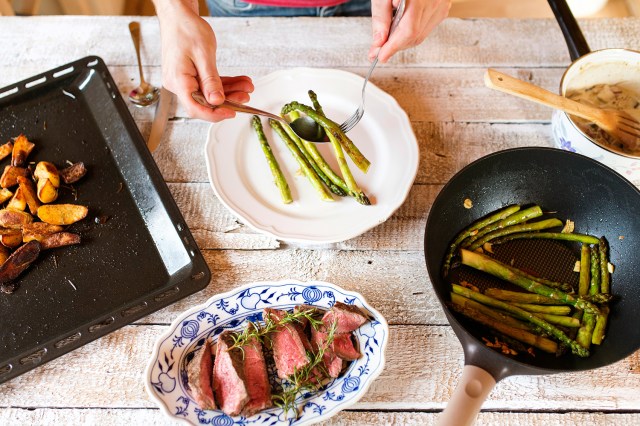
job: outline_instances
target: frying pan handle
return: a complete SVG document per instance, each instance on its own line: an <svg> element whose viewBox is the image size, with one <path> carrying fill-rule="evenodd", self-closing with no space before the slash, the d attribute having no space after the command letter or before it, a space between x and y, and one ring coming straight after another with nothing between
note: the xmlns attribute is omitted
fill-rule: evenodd
<svg viewBox="0 0 640 426"><path fill-rule="evenodd" d="M496 380L490 373L479 367L471 365L464 365L463 372L460 381L457 386L451 399L437 421L438 426L461 426L473 424L480 410L483 403L496 384Z"/></svg>
<svg viewBox="0 0 640 426"><path fill-rule="evenodd" d="M568 47L571 59L573 61L586 54L590 53L590 49L571 10L565 0L547 0L553 12L560 27Z"/></svg>

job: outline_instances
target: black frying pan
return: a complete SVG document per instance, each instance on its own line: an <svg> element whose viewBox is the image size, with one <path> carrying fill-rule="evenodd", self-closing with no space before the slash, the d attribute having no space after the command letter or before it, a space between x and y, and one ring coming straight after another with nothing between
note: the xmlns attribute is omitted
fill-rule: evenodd
<svg viewBox="0 0 640 426"><path fill-rule="evenodd" d="M459 172L444 186L431 207L425 230L425 254L428 272L433 286L452 327L462 344L465 356L465 367L461 381L441 420L443 424L469 424L473 422L483 402L497 381L511 375L532 375L593 369L619 361L640 348L640 327L630 326L640 323L640 192L629 182L607 167L589 158L570 152L549 148L517 148L491 154L472 163ZM483 330L452 311L446 304L450 299L451 286L441 275L443 259L450 243L458 232L468 224L506 205L538 203L544 211L556 212L555 217L574 220L577 231L607 237L610 247L610 262L616 266L612 279L612 293L618 298L612 306L606 338L600 347L592 346L591 357L583 358L568 354L559 357L538 353L535 358L523 355L519 358L508 357L486 346L482 340ZM474 203L471 209L464 208L463 201L468 198ZM575 246L576 258L579 258L579 246Z"/></svg>

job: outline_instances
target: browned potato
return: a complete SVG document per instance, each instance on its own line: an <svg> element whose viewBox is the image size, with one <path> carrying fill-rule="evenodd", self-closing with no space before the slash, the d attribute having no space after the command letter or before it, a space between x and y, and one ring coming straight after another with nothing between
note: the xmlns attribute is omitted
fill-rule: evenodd
<svg viewBox="0 0 640 426"><path fill-rule="evenodd" d="M13 252L1 266L0 264L0 283L6 283L15 280L23 271L29 267L32 262L36 260L40 252L40 244L36 241L32 241L23 245Z"/></svg>
<svg viewBox="0 0 640 426"><path fill-rule="evenodd" d="M36 166L34 173L35 179L39 182L40 180L49 179L55 188L59 188L60 184L60 175L58 170L56 166L52 163L44 161L40 161Z"/></svg>
<svg viewBox="0 0 640 426"><path fill-rule="evenodd" d="M52 234L60 233L65 229L59 225L54 225L42 222L33 222L33 223L24 225L22 228L22 242L26 242L30 241L35 240L42 242L45 238Z"/></svg>
<svg viewBox="0 0 640 426"><path fill-rule="evenodd" d="M10 251L7 247L1 246L0 247L0 265L4 263L11 253Z"/></svg>
<svg viewBox="0 0 640 426"><path fill-rule="evenodd" d="M76 182L80 179L86 174L87 170L83 162L79 162L60 170L60 174L63 180L67 184L71 184Z"/></svg>
<svg viewBox="0 0 640 426"><path fill-rule="evenodd" d="M17 178L19 186L18 189L21 191L28 206L31 214L36 215L37 211L41 204L37 196L36 189L32 180L22 176L20 176Z"/></svg>
<svg viewBox="0 0 640 426"><path fill-rule="evenodd" d="M13 192L8 189L4 188L0 189L0 205L10 199L13 195Z"/></svg>
<svg viewBox="0 0 640 426"><path fill-rule="evenodd" d="M12 153L13 149L13 143L9 141L1 146L0 147L0 160L4 159L5 158Z"/></svg>
<svg viewBox="0 0 640 426"><path fill-rule="evenodd" d="M20 246L23 242L23 237L22 232L18 229L12 229L5 232L0 233L0 242L4 247L14 248Z"/></svg>
<svg viewBox="0 0 640 426"><path fill-rule="evenodd" d="M56 200L58 196L58 190L51 181L47 178L43 179L39 179L37 185L37 196L39 200L43 203L50 203Z"/></svg>
<svg viewBox="0 0 640 426"><path fill-rule="evenodd" d="M44 222L56 225L68 225L76 222L86 217L88 213L88 208L82 205L66 204L56 204L54 205L42 205L37 212L37 216Z"/></svg>
<svg viewBox="0 0 640 426"><path fill-rule="evenodd" d="M48 249L71 245L80 244L80 235L74 233L66 232L61 232L47 235L40 241L42 249Z"/></svg>
<svg viewBox="0 0 640 426"><path fill-rule="evenodd" d="M11 166L6 166L2 175L0 178L0 187L4 188L8 188L16 185L18 176L29 177L29 172L26 168Z"/></svg>
<svg viewBox="0 0 640 426"><path fill-rule="evenodd" d="M31 142L22 134L14 140L12 152L12 159L11 164L12 166L21 167L25 165L27 157L33 149L35 145Z"/></svg>
<svg viewBox="0 0 640 426"><path fill-rule="evenodd" d="M33 216L26 212L8 209L0 209L0 226L6 228L12 228L19 229L23 226L32 222L33 222Z"/></svg>
<svg viewBox="0 0 640 426"><path fill-rule="evenodd" d="M13 197L6 206L7 208L21 211L25 210L27 203L21 187L18 187Z"/></svg>

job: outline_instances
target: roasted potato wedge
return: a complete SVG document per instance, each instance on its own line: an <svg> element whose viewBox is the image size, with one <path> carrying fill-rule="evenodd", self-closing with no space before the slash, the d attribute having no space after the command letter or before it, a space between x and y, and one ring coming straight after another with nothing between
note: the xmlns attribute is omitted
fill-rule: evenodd
<svg viewBox="0 0 640 426"><path fill-rule="evenodd" d="M25 177L20 176L17 178L19 187L18 188L22 193L27 204L30 212L33 216L37 213L37 209L40 207L41 203L37 196L36 189L34 185L33 181Z"/></svg>
<svg viewBox="0 0 640 426"><path fill-rule="evenodd" d="M5 188L9 188L18 184L17 178L18 176L29 177L29 172L26 168L18 167L7 165L4 170L3 174L0 178L0 187Z"/></svg>
<svg viewBox="0 0 640 426"><path fill-rule="evenodd" d="M37 216L44 222L55 225L69 225L85 218L88 213L88 208L82 205L66 204L52 204L48 205L43 205L38 209Z"/></svg>
<svg viewBox="0 0 640 426"><path fill-rule="evenodd" d="M9 209L0 209L0 226L5 228L20 229L25 225L33 222L33 216L28 213L27 212Z"/></svg>
<svg viewBox="0 0 640 426"><path fill-rule="evenodd" d="M12 153L13 149L13 143L10 141L0 146L0 160L4 159L5 158Z"/></svg>
<svg viewBox="0 0 640 426"><path fill-rule="evenodd" d="M27 205L26 199L23 192L21 187L18 187L13 196L9 202L6 207L10 209L24 211Z"/></svg>
<svg viewBox="0 0 640 426"><path fill-rule="evenodd" d="M1 190L0 188L0 204L4 203L5 202L11 198L13 196L13 192L6 188L2 188Z"/></svg>
<svg viewBox="0 0 640 426"><path fill-rule="evenodd" d="M56 248L64 246L80 244L81 239L79 235L74 233L68 232L61 232L47 235L40 241L42 249L47 249Z"/></svg>
<svg viewBox="0 0 640 426"><path fill-rule="evenodd" d="M60 184L60 174L56 166L52 163L44 161L41 161L37 163L34 173L34 178L38 181L45 179L49 179L55 188L59 188Z"/></svg>
<svg viewBox="0 0 640 426"><path fill-rule="evenodd" d="M48 179L39 179L37 183L37 196L39 200L43 203L50 203L56 200L58 196L58 190L51 181L47 178Z"/></svg>
<svg viewBox="0 0 640 426"><path fill-rule="evenodd" d="M35 145L31 142L22 134L14 140L13 144L11 166L22 167L26 164L26 160L29 154L33 149Z"/></svg>
<svg viewBox="0 0 640 426"><path fill-rule="evenodd" d="M0 243L4 246L10 248L15 248L19 246L23 243L23 237L22 232L18 229L14 229L10 232L0 233Z"/></svg>
<svg viewBox="0 0 640 426"><path fill-rule="evenodd" d="M79 162L60 170L60 175L66 184L71 184L76 182L82 178L86 174L87 170L83 162Z"/></svg>
<svg viewBox="0 0 640 426"><path fill-rule="evenodd" d="M59 233L63 231L65 228L59 225L54 225L42 222L33 222L22 227L22 241L27 242L32 240L36 240L42 242L48 235Z"/></svg>
<svg viewBox="0 0 640 426"><path fill-rule="evenodd" d="M18 277L22 272L30 266L32 262L36 260L40 252L40 243L36 241L32 241L23 245L14 251L0 267L0 283L6 283L11 281Z"/></svg>
<svg viewBox="0 0 640 426"><path fill-rule="evenodd" d="M11 253L11 252L7 247L1 246L0 247L0 265L4 263L7 259Z"/></svg>

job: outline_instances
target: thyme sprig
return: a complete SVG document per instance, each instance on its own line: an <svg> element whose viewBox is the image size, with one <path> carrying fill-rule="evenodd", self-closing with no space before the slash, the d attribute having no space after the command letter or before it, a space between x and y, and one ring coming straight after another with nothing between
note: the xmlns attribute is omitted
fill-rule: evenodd
<svg viewBox="0 0 640 426"><path fill-rule="evenodd" d="M328 348L330 348L333 342L338 322L334 321L329 328L327 334L327 338L322 346L320 346L315 353L307 351L307 355L310 361L309 363L300 369L296 369L287 379L288 384L284 386L282 393L273 395L272 399L275 405L283 410L286 418L289 412L293 409L297 419L301 413L297 407L295 402L299 395L306 391L313 392L318 390L322 385L324 380L330 377L323 363L323 358Z"/></svg>
<svg viewBox="0 0 640 426"><path fill-rule="evenodd" d="M248 326L241 332L233 335L234 344L229 349L240 348L246 345L255 338L259 341L264 343L264 338L273 332L277 331L278 328L287 324L298 323L302 323L306 317L312 327L317 330L324 325L322 321L316 318L319 311L308 309L304 309L298 311L286 312L282 319L274 321L269 315L263 315L264 323L254 322L250 321Z"/></svg>

